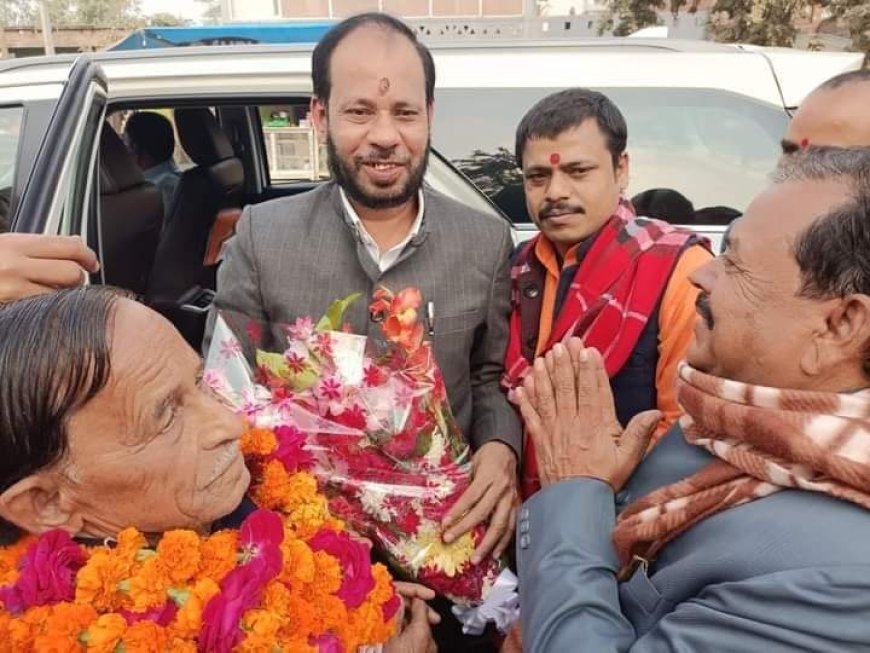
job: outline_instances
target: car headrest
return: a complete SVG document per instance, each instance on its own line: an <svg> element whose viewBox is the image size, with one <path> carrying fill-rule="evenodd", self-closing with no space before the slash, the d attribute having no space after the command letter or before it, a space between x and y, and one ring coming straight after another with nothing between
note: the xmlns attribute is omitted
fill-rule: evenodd
<svg viewBox="0 0 870 653"><path fill-rule="evenodd" d="M235 156L230 140L222 129L209 109L205 108L179 108L174 111L175 122L181 143L185 151L196 164L202 166L210 166L218 162Z"/></svg>
<svg viewBox="0 0 870 653"><path fill-rule="evenodd" d="M630 199L635 208L637 215L666 221L675 224L691 224L694 218L694 208L692 202L678 191L667 188L657 188L643 191Z"/></svg>
<svg viewBox="0 0 870 653"><path fill-rule="evenodd" d="M104 122L100 139L100 194L105 195L115 194L140 185L145 181L141 170L120 137L110 125Z"/></svg>

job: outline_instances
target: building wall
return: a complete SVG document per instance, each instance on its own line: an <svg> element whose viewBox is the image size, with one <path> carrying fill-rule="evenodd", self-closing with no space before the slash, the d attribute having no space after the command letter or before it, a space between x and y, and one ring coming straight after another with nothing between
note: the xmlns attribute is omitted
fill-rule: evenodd
<svg viewBox="0 0 870 653"><path fill-rule="evenodd" d="M305 19L344 18L364 11L384 11L405 18L433 17L438 18L461 17L484 17L523 16L524 0L229 0L226 5L227 20L236 21L278 19Z"/></svg>

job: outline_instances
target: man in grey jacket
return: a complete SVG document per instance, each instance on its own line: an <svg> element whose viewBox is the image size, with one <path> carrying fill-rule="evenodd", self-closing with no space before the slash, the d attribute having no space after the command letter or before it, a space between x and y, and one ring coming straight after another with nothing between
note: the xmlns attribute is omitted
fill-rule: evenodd
<svg viewBox="0 0 870 653"><path fill-rule="evenodd" d="M870 247L870 151L810 147L785 161L774 184L755 199L735 226L724 254L692 275L700 291L696 337L680 375L678 394L686 415L638 467L657 416L655 410L635 418L623 432L616 420L599 353L572 341L541 360L519 395L524 418L540 452L543 490L522 507L517 531L523 639L526 651L754 651L870 651L870 563L865 544L870 536Z"/></svg>
<svg viewBox="0 0 870 653"><path fill-rule="evenodd" d="M499 387L508 332L510 229L507 221L477 212L424 185L432 117L435 74L433 59L406 25L384 14L367 14L348 19L332 29L315 48L312 61L314 96L311 105L312 120L328 147L332 181L306 194L247 207L218 276L216 310L241 313L272 325L289 324L301 316L320 316L333 300L358 292L365 297L350 307L346 317L354 332L378 337L379 330L367 310L373 291L382 284L394 292L410 286L421 289L426 330L445 380L451 407L474 451L472 484L446 518L444 540L451 541L481 522L488 521L487 533L475 552L475 559L503 552L512 537L516 502L516 469L521 443L519 420ZM273 327L275 347L282 344L282 329Z"/></svg>

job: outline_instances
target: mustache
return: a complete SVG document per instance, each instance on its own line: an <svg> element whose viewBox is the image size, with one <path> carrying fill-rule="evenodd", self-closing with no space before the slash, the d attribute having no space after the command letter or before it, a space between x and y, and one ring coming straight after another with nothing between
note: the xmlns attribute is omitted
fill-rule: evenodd
<svg viewBox="0 0 870 653"><path fill-rule="evenodd" d="M383 150L381 151L374 151L355 157L354 160L357 166L384 163L389 163L397 165L404 165L406 166L410 164L410 158L404 157L396 157L394 150Z"/></svg>
<svg viewBox="0 0 870 653"><path fill-rule="evenodd" d="M714 326L714 320L710 304L710 298L708 293L702 292L698 294L695 304L696 310L704 321L708 329L712 330Z"/></svg>
<svg viewBox="0 0 870 653"><path fill-rule="evenodd" d="M542 220L558 215L568 213L586 214L585 209L582 205L561 201L553 202L549 201L545 201L538 213L538 217Z"/></svg>

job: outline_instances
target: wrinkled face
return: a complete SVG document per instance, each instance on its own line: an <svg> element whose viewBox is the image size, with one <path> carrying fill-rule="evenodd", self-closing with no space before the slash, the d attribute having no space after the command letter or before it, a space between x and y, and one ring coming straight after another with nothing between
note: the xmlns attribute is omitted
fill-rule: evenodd
<svg viewBox="0 0 870 653"><path fill-rule="evenodd" d="M821 90L813 92L806 98L792 118L783 142L784 147L790 148L804 146L870 147L870 82L858 82L844 85L832 90Z"/></svg>
<svg viewBox="0 0 870 653"><path fill-rule="evenodd" d="M201 529L230 512L241 502L250 479L238 446L242 428L239 419L217 402L201 384L201 361L168 321L148 308L128 300L120 300L117 306L111 338L111 376L105 388L69 420L69 458L63 466L65 502L84 518L83 534L98 536L116 533L128 525L153 534L180 527Z"/></svg>
<svg viewBox="0 0 870 653"><path fill-rule="evenodd" d="M623 152L615 170L605 137L594 118L590 118L553 138L533 138L526 143L522 156L525 195L529 214L542 233L553 243L562 254L570 247L598 231L615 212L621 193L628 183L628 157Z"/></svg>
<svg viewBox="0 0 870 653"><path fill-rule="evenodd" d="M812 354L815 340L826 331L832 302L799 296L801 286L800 271L792 250L797 238L818 216L823 215L842 202L847 188L835 182L796 181L772 186L757 196L731 230L724 253L694 272L690 280L701 289L697 304L700 317L695 328L695 338L687 353L687 361L695 367L714 375L748 383L798 389L811 387L816 381L807 375L805 361Z"/></svg>
<svg viewBox="0 0 870 653"><path fill-rule="evenodd" d="M398 33L375 26L365 26L353 31L334 50L330 64L331 91L327 106L315 98L312 104L314 120L329 149L330 170L336 180L354 201L368 208L382 208L398 206L414 199L421 185L428 160L431 112L426 100L425 76L421 60L412 43Z"/></svg>

